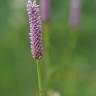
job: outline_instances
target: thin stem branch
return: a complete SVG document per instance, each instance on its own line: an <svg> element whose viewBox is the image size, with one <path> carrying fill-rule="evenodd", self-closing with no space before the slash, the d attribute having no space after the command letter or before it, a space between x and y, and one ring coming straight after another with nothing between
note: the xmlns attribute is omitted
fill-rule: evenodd
<svg viewBox="0 0 96 96"><path fill-rule="evenodd" d="M37 70L38 80L38 84L39 96L42 96L42 86L41 82L40 69L40 65L38 60L36 60L37 66Z"/></svg>

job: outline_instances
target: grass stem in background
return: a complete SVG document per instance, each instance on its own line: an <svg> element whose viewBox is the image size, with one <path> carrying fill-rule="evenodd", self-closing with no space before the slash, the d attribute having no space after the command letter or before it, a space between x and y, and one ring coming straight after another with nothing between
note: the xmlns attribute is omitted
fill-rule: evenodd
<svg viewBox="0 0 96 96"><path fill-rule="evenodd" d="M44 79L45 83L45 88L46 92L48 89L48 85L49 83L48 84L49 79L49 75L48 72L50 64L51 53L50 50L50 33L49 22L44 22L43 26L44 24L43 28L44 34L43 32L44 42L44 47L45 51L44 56L44 64L45 62L44 66L45 74L44 73L45 77L45 81Z"/></svg>
<svg viewBox="0 0 96 96"><path fill-rule="evenodd" d="M48 86L48 77L49 79L48 73L50 62L50 38L49 25L50 21L49 23L50 19L50 15L51 7L51 1L49 0L40 0L40 6L41 4L40 8L41 6L41 12L42 20L44 21L43 24L43 29L44 43L44 50L45 48L44 57L44 66L43 67L45 71L44 76L44 87L46 88L44 88L47 92Z"/></svg>

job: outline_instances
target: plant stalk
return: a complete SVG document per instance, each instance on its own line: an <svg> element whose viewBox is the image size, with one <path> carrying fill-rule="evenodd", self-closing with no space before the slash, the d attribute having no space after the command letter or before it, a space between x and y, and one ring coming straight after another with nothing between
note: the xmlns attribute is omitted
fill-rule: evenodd
<svg viewBox="0 0 96 96"><path fill-rule="evenodd" d="M38 83L38 88L39 94L38 92L39 96L42 96L42 85L40 72L40 65L38 60L36 61L37 65L37 71Z"/></svg>

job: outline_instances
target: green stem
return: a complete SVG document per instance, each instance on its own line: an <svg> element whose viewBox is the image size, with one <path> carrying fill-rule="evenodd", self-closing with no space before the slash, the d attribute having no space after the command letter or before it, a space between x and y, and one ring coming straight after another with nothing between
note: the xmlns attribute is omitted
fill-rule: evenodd
<svg viewBox="0 0 96 96"><path fill-rule="evenodd" d="M36 60L37 66L37 70L38 80L38 84L39 96L42 96L42 87L40 74L40 65L38 60Z"/></svg>

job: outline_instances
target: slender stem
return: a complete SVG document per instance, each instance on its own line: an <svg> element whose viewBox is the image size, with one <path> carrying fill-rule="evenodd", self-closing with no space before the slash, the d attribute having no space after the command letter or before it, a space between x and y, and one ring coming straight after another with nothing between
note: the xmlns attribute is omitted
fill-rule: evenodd
<svg viewBox="0 0 96 96"><path fill-rule="evenodd" d="M40 74L40 65L38 60L36 60L37 66L37 70L38 80L38 84L39 96L42 96L42 87Z"/></svg>

